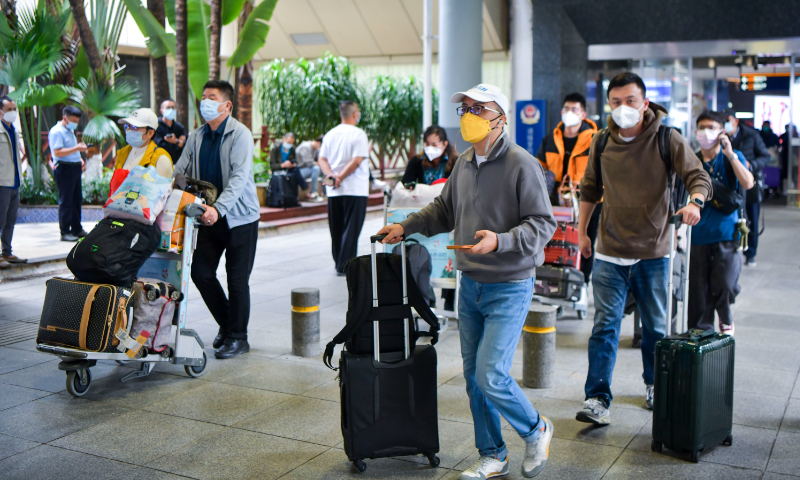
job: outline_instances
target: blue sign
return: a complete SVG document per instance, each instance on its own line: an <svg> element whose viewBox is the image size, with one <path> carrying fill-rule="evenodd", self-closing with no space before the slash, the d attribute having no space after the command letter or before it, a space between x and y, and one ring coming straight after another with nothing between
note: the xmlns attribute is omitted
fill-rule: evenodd
<svg viewBox="0 0 800 480"><path fill-rule="evenodd" d="M546 100L516 101L516 111L518 116L516 123L516 143L527 150L531 155L535 155L546 133Z"/></svg>

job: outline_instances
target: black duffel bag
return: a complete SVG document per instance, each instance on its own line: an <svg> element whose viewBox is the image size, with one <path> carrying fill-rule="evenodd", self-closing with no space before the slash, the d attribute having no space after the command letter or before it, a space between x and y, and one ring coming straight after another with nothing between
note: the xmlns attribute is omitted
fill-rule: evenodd
<svg viewBox="0 0 800 480"><path fill-rule="evenodd" d="M77 279L84 282L122 286L130 286L134 281L140 268L155 251L159 243L161 232L158 225L148 225L132 220L106 218L100 221L91 232L73 247L66 260L67 266Z"/></svg>
<svg viewBox="0 0 800 480"><path fill-rule="evenodd" d="M297 193L297 187L291 177L284 171L274 172L270 180L267 201L267 206L273 208L289 208L299 206L299 201Z"/></svg>

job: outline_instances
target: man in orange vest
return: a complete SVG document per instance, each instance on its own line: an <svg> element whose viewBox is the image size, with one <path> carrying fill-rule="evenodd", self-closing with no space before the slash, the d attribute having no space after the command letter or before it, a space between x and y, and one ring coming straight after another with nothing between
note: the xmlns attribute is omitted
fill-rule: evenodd
<svg viewBox="0 0 800 480"><path fill-rule="evenodd" d="M578 93L570 93L564 99L561 114L562 121L557 125L553 132L545 137L542 142L536 156L546 170L550 170L555 175L556 185L560 185L567 175L574 186L578 186L583 178L588 162L589 149L593 135L597 132L597 127L594 122L586 118L586 101L584 96ZM592 215L588 228L588 234L593 244L597 236L599 222L602 203L599 203ZM588 284L593 265L594 255L582 258L580 268Z"/></svg>

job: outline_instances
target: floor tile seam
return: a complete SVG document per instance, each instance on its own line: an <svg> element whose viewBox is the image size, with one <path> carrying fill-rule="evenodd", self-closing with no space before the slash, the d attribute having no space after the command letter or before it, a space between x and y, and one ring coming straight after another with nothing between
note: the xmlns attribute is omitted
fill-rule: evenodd
<svg viewBox="0 0 800 480"><path fill-rule="evenodd" d="M328 450L326 450L310 458L306 461L286 472L275 480L280 480L280 479L285 477L303 466L311 462L317 458L334 449L329 447Z"/></svg>
<svg viewBox="0 0 800 480"><path fill-rule="evenodd" d="M7 383L0 381L0 385L9 385L17 387L25 388L38 391L45 392L52 394L57 394L61 392L61 390L58 392L53 392L48 390L44 390L40 388L36 388L25 385L20 385L13 383ZM25 368L29 368L31 367L27 367ZM39 398L43 398L45 397L41 397Z"/></svg>
<svg viewBox="0 0 800 480"><path fill-rule="evenodd" d="M0 412L14 408L39 400L50 397L50 396L54 395L58 395L60 393L47 392L50 394L34 399L15 405L9 407L1 408L0 407ZM43 391L41 390L40 390L32 389L38 391ZM27 388L29 387L25 387L23 388Z"/></svg>
<svg viewBox="0 0 800 480"><path fill-rule="evenodd" d="M192 477L164 470L146 465L136 464L117 459L105 457L91 453L51 444L47 443L46 445L52 448L56 448L72 452L90 456L108 461L119 463L139 468L143 468L168 474L169 475L174 475L183 478L196 479L199 477ZM166 455L154 457L150 460L154 461Z"/></svg>
<svg viewBox="0 0 800 480"><path fill-rule="evenodd" d="M312 442L307 440L303 440L296 438L264 432L247 428L232 425L227 427L235 430L273 437L307 444L325 448L329 449L338 448L334 445L327 445L319 443Z"/></svg>
<svg viewBox="0 0 800 480"><path fill-rule="evenodd" d="M44 363L46 363L54 360L56 359L49 359L34 364L25 366L4 372L0 375L0 376L8 374L13 373L29 368L35 367ZM20 350L18 351L28 351L26 350L18 349ZM6 347L5 345L4 348Z"/></svg>

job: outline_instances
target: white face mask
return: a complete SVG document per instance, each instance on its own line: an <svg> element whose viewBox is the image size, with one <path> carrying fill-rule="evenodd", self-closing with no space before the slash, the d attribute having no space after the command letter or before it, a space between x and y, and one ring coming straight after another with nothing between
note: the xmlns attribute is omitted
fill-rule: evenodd
<svg viewBox="0 0 800 480"><path fill-rule="evenodd" d="M8 123L14 123L16 120L18 116L18 111L16 110L11 110L13 111L4 112L3 115L3 120Z"/></svg>
<svg viewBox="0 0 800 480"><path fill-rule="evenodd" d="M283 142L282 145L283 150L288 151L286 152L290 151L293 146L293 143Z"/></svg>
<svg viewBox="0 0 800 480"><path fill-rule="evenodd" d="M707 129L697 131L696 137L701 146L701 148L705 150L709 150L713 148L717 145L721 131L717 130Z"/></svg>
<svg viewBox="0 0 800 480"><path fill-rule="evenodd" d="M726 121L723 127L726 133L730 134L734 133L735 129L732 122L730 121Z"/></svg>
<svg viewBox="0 0 800 480"><path fill-rule="evenodd" d="M622 129L626 129L634 127L638 123L641 118L641 111L644 107L644 104L638 109L633 108L623 104L612 111L612 117L615 123Z"/></svg>
<svg viewBox="0 0 800 480"><path fill-rule="evenodd" d="M424 151L429 160L433 160L440 157L443 153L443 149L433 146L425 146Z"/></svg>
<svg viewBox="0 0 800 480"><path fill-rule="evenodd" d="M565 127L569 127L574 126L580 123L580 119L578 115L572 111L565 111L567 112L562 112L561 117L563 123Z"/></svg>

